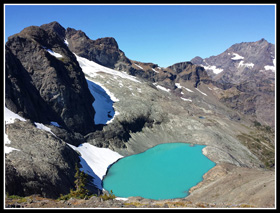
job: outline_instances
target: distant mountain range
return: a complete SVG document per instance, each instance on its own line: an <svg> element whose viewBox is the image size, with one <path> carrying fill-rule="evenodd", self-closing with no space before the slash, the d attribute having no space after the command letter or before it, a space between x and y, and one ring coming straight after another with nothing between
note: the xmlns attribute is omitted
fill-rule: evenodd
<svg viewBox="0 0 280 213"><path fill-rule="evenodd" d="M275 107L275 74L276 70L275 45L267 42L264 38L255 42L244 42L233 45L222 53L216 56L212 56L204 59L197 57L191 60L192 63L204 67L209 76L216 82L222 85L225 90L223 92L220 96L220 100L224 102L229 106L246 114L255 115L258 121L267 125L274 126L274 119L275 115L274 111Z"/></svg>
<svg viewBox="0 0 280 213"><path fill-rule="evenodd" d="M275 62L275 45L268 42L264 39L254 42L244 42L233 45L224 52L218 55L203 59L197 56L189 62L182 62L163 68L153 63L145 63L129 59L125 55L119 48L117 43L114 38L103 38L95 40L91 40L83 32L68 28L62 38L69 42L69 48L78 55L103 65L120 71L124 71L134 76L140 77L154 83L163 86L168 89L173 90L177 89L176 83L187 84L191 83L196 87L201 82L215 85L223 90L218 96L221 101L225 103L230 107L246 114L253 115L258 122L274 127L275 120L274 119L275 115L274 111L275 105L274 101L275 93L275 73L276 69ZM51 27L51 25L43 25L43 27Z"/></svg>
<svg viewBox="0 0 280 213"><path fill-rule="evenodd" d="M191 62L204 67L209 75L216 81L223 83L237 84L245 81L252 80L252 76L254 78L262 76L262 78L273 80L275 79L275 73L276 69L275 64L276 63L275 56L275 45L269 43L264 39L254 42L244 42L237 44L233 45L222 53L216 56L212 56L208 58L203 59L199 57L195 57Z"/></svg>

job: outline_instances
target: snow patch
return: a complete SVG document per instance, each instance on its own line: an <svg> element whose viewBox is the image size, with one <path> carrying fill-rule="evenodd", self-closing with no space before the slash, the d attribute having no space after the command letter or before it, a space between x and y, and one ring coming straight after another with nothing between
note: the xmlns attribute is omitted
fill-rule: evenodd
<svg viewBox="0 0 280 213"><path fill-rule="evenodd" d="M95 99L95 100L92 104L93 108L94 108L96 113L94 118L95 124L104 124L104 125L114 117L115 113L113 106L113 102L114 103L110 96L106 93L105 89L103 88L99 85L93 82L94 81L87 80L88 87L92 95Z"/></svg>
<svg viewBox="0 0 280 213"><path fill-rule="evenodd" d="M114 117L110 120L105 123L107 124L112 123L116 116L120 114L119 112L115 111L114 113Z"/></svg>
<svg viewBox="0 0 280 213"><path fill-rule="evenodd" d="M7 134L5 132L4 134L4 146L5 144L4 149L4 153L6 153L4 154L9 153L15 150L15 151L19 151L21 150L11 147L5 145L12 143L11 142L9 139Z"/></svg>
<svg viewBox="0 0 280 213"><path fill-rule="evenodd" d="M197 88L194 88L202 94L206 96L208 95L205 93L204 93Z"/></svg>
<svg viewBox="0 0 280 213"><path fill-rule="evenodd" d="M182 88L188 91L189 92L193 92L193 91L185 87L180 85L180 83L175 83L175 86L179 88L179 89L183 89Z"/></svg>
<svg viewBox="0 0 280 213"><path fill-rule="evenodd" d="M5 125L8 124L14 123L15 119L18 119L22 121L26 121L26 120L17 114L13 112L6 107L4 107L4 117ZM11 142L8 137L8 136L4 130L4 153L9 153L13 151L13 150L20 151L19 149L14 148L6 146L6 144L10 144Z"/></svg>
<svg viewBox="0 0 280 213"><path fill-rule="evenodd" d="M243 59L242 61L239 62L238 67L239 68L240 67L244 67L253 68L254 66L254 64L252 63L244 63Z"/></svg>
<svg viewBox="0 0 280 213"><path fill-rule="evenodd" d="M128 199L129 198L116 197L115 200L120 200L127 201Z"/></svg>
<svg viewBox="0 0 280 213"><path fill-rule="evenodd" d="M193 92L193 91L185 87L182 87L185 89L189 92Z"/></svg>
<svg viewBox="0 0 280 213"><path fill-rule="evenodd" d="M175 86L180 89L183 87L179 84L181 83L175 83Z"/></svg>
<svg viewBox="0 0 280 213"><path fill-rule="evenodd" d="M267 70L271 70L273 72L277 71L276 70L276 59L273 59L273 66L269 65L264 66L264 69Z"/></svg>
<svg viewBox="0 0 280 213"><path fill-rule="evenodd" d="M93 78L97 75L98 72L103 72L111 75L116 76L133 81L138 83L142 83L140 81L136 79L136 77L127 74L127 73L119 71L114 70L101 65L87 59L79 56L74 53L78 62L84 73Z"/></svg>
<svg viewBox="0 0 280 213"><path fill-rule="evenodd" d="M119 154L107 148L100 148L92 145L88 143L84 143L76 147L72 145L68 144L71 148L79 152L81 156L80 157L82 167L81 170L93 177L94 177L93 183L100 189L102 190L102 180L104 175L106 175L106 172L109 166L113 163L117 161L118 159L124 157Z"/></svg>
<svg viewBox="0 0 280 213"><path fill-rule="evenodd" d="M22 121L26 121L27 120L23 118L17 114L13 112L6 107L4 109L4 116L5 124L7 124L14 123L15 119L18 119Z"/></svg>
<svg viewBox="0 0 280 213"><path fill-rule="evenodd" d="M203 66L205 70L212 70L214 74L218 74L222 72L224 70L221 68L217 68L216 66L206 65L208 66L202 65L200 66Z"/></svg>
<svg viewBox="0 0 280 213"><path fill-rule="evenodd" d="M64 41L64 42L68 47L69 44L67 40L66 38Z"/></svg>
<svg viewBox="0 0 280 213"><path fill-rule="evenodd" d="M60 127L60 125L56 122L52 121L51 123L50 121L50 125L57 126L55 127Z"/></svg>
<svg viewBox="0 0 280 213"><path fill-rule="evenodd" d="M159 73L159 71L156 71L153 67L152 70L157 73Z"/></svg>
<svg viewBox="0 0 280 213"><path fill-rule="evenodd" d="M170 89L168 89L162 86L158 85L156 85L157 88L166 92L170 92Z"/></svg>
<svg viewBox="0 0 280 213"><path fill-rule="evenodd" d="M190 99L182 98L182 97L180 98L184 101L188 101L192 102L192 100Z"/></svg>
<svg viewBox="0 0 280 213"><path fill-rule="evenodd" d="M60 54L55 52L50 49L46 49L49 53L57 58L59 58L64 57Z"/></svg>
<svg viewBox="0 0 280 213"><path fill-rule="evenodd" d="M244 57L239 55L240 54L235 53L231 53L235 56L234 57L230 59L235 60L239 60L244 59Z"/></svg>
<svg viewBox="0 0 280 213"><path fill-rule="evenodd" d="M97 85L101 87L102 87L102 88L110 97L110 99L114 102L118 102L119 100L119 99L115 97L115 95L108 90L103 84L96 82L93 81L88 79L89 78L85 78L89 81L92 82Z"/></svg>
<svg viewBox="0 0 280 213"><path fill-rule="evenodd" d="M134 66L135 64L138 68L143 69L140 65L134 63Z"/></svg>
<svg viewBox="0 0 280 213"><path fill-rule="evenodd" d="M36 127L36 128L46 131L50 133L56 137L58 137L50 130L52 129L48 127L41 123L35 122L34 123Z"/></svg>

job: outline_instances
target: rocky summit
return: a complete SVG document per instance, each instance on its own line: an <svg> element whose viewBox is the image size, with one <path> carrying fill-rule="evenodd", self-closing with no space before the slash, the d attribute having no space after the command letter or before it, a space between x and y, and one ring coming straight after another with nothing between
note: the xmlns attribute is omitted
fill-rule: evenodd
<svg viewBox="0 0 280 213"><path fill-rule="evenodd" d="M43 197L47 207L164 207L199 207L202 203L204 207L240 207L244 206L257 207L275 207L275 201L275 122L274 118L275 98L275 47L263 39L256 42L245 42L234 45L219 55L203 59L197 56L189 62L182 62L163 68L151 62L142 62L127 58L115 39L110 37L93 40L80 30L62 27L59 23L53 22L39 26L31 26L8 38L5 47L5 184L7 207L16 206L8 195L35 196L33 203L25 203L22 207L41 207L38 196ZM160 143L181 142L206 145L202 152L217 165L204 175L204 180L190 190L190 195L182 199L156 201L140 198L130 198L126 201L111 200L104 202L100 197L94 196L87 201L72 198L68 201L57 202L46 198L55 199L70 192L75 188L75 169L76 165L88 174L87 188L90 194L98 195L103 194L101 170L106 172L108 165L102 162L110 160L110 155L105 154L108 150L122 156L127 156L140 153ZM100 150L88 154L82 144ZM85 153L92 160L86 162Z"/></svg>
<svg viewBox="0 0 280 213"><path fill-rule="evenodd" d="M230 107L238 110L245 114L254 115L260 123L274 127L275 123L274 117L275 117L274 111L275 105L274 101L275 93L275 73L276 69L275 52L275 46L264 39L254 42L244 42L233 45L222 53L218 55L203 59L199 57L195 57L191 62L204 67L207 73L215 82L220 83L225 90L217 97L223 102Z"/></svg>

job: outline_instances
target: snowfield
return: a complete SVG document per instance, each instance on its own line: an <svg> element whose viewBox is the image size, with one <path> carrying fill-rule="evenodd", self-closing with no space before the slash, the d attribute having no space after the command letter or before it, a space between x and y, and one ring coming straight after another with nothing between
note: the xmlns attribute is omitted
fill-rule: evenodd
<svg viewBox="0 0 280 213"><path fill-rule="evenodd" d="M120 113L116 113L113 107L113 103L119 101L119 99L115 97L116 96L101 84L93 81L93 80L97 75L102 76L97 73L101 72L113 75L113 78L121 77L122 78L131 80L135 82L140 82L134 77L127 74L123 72L118 71L105 67L87 59L79 56L75 54L76 57L79 64L86 76L88 87L91 93L95 100L92 105L96 112L94 120L95 120L95 124L109 124L115 118L113 117ZM124 85L120 82L120 87Z"/></svg>
<svg viewBox="0 0 280 213"><path fill-rule="evenodd" d="M88 143L83 143L78 147L68 144L71 148L77 151L81 154L80 158L82 167L80 170L83 171L93 177L94 177L93 183L97 188L102 190L103 189L102 184L102 180L104 175L106 175L107 168L113 163L117 161L119 159L123 157L119 154L107 148L100 148L92 145Z"/></svg>
<svg viewBox="0 0 280 213"><path fill-rule="evenodd" d="M106 124L114 117L115 113L113 106L114 101L111 98L101 86L89 80L87 80L88 87L92 95L95 99L95 100L92 104L95 110L95 116L94 121L95 119L95 124ZM118 100L114 97L113 99L116 100Z"/></svg>

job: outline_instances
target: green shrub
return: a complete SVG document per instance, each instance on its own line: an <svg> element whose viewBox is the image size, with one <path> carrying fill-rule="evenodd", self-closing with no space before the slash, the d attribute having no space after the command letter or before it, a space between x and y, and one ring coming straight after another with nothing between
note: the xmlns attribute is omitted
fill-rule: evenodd
<svg viewBox="0 0 280 213"><path fill-rule="evenodd" d="M7 193L6 192L6 197L10 199L17 200L18 203L28 202L26 201L30 198L28 197L23 197L16 195L10 195Z"/></svg>
<svg viewBox="0 0 280 213"><path fill-rule="evenodd" d="M115 199L116 197L113 193L112 189L109 193L105 193L99 196L101 198L104 200Z"/></svg>

